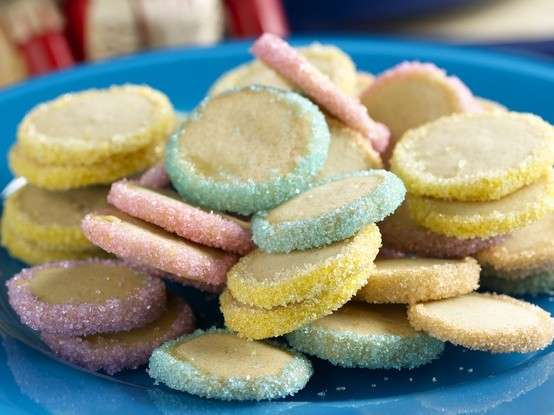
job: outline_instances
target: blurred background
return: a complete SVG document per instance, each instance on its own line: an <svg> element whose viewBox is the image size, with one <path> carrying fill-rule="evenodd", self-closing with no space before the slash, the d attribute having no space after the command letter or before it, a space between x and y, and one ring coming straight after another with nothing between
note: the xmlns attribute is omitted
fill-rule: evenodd
<svg viewBox="0 0 554 415"><path fill-rule="evenodd" d="M0 0L0 88L19 82L27 78L70 67L84 61L98 61L158 48L213 44L224 40L254 37L265 31L284 36L290 35L327 34L344 35L359 34L384 35L513 49L524 52L554 56L554 0Z"/></svg>

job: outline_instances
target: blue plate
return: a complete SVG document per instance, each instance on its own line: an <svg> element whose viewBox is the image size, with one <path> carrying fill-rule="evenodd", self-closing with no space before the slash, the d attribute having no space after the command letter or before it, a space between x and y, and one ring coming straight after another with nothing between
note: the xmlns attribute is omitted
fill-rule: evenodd
<svg viewBox="0 0 554 415"><path fill-rule="evenodd" d="M288 400L262 403L226 403L204 400L152 384L143 370L128 371L114 377L92 374L56 360L32 332L21 325L7 303L5 290L0 290L0 414L150 414L266 414L289 413L307 414L348 413L396 414L485 412L494 413L551 413L554 408L554 348L535 353L498 355L469 351L449 345L440 360L414 371L390 371L335 368L323 361L314 359L315 375L306 389ZM0 93L0 152L5 155L13 139L18 122L32 105L65 92L126 82L147 83L166 92L179 109L190 110L201 100L212 81L223 71L248 59L248 43L234 43L208 49L174 50L121 59L105 64L93 65L39 79ZM353 57L360 69L376 73L405 59L432 61L464 79L478 95L498 100L514 110L535 112L554 123L554 66L549 62L482 51L392 40L355 38L351 39L318 39L341 47ZM199 314L199 325L204 326L217 317L217 298L200 296L192 290L179 289ZM12 259L2 250L0 254L1 278L5 280L19 270L23 264ZM541 297L531 300L550 311L554 311L554 298ZM0 184L5 185L11 178L5 163L0 166ZM299 44L314 40L305 38Z"/></svg>

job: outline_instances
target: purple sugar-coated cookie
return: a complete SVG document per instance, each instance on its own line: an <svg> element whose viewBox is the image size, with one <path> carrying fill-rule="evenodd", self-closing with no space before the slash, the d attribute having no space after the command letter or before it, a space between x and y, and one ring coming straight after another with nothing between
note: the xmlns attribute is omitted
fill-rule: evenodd
<svg viewBox="0 0 554 415"><path fill-rule="evenodd" d="M92 371L102 370L111 375L126 369L134 369L146 363L154 349L167 341L192 332L195 327L195 320L191 308L183 300L175 298L177 314L175 319L167 331L154 339L130 345L126 345L118 341L109 341L100 346L95 346L85 337L62 336L45 333L41 333L41 338L57 355L63 359Z"/></svg>
<svg viewBox="0 0 554 415"><path fill-rule="evenodd" d="M158 318L165 309L166 299L165 284L159 279L146 275L145 285L124 299L112 299L100 304L49 304L41 301L32 294L26 282L32 279L34 272L50 268L73 268L83 264L94 263L118 266L125 266L122 262L113 260L102 260L90 259L82 261L67 261L44 264L30 268L26 268L6 282L10 304L20 318L22 322L33 329L46 333L69 336L77 336L108 332L113 332L129 330L151 322Z"/></svg>

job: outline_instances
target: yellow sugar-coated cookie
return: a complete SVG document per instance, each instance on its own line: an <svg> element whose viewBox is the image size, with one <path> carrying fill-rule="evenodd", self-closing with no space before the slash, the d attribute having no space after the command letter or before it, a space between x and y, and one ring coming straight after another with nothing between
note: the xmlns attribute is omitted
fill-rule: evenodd
<svg viewBox="0 0 554 415"><path fill-rule="evenodd" d="M116 154L128 153L154 145L164 140L175 129L176 119L171 103L164 94L146 86L124 85L101 89L93 89L71 94L62 95L54 100L38 105L26 115L19 126L17 138L22 155L43 164L76 165L80 166L98 163Z"/></svg>
<svg viewBox="0 0 554 415"><path fill-rule="evenodd" d="M531 352L544 348L550 344L554 337L554 321L548 312L534 305L508 296L484 293L473 293L462 296L448 299L413 305L408 308L408 318L411 324L415 329L424 331L436 338L472 349L488 351L496 353L523 352Z"/></svg>
<svg viewBox="0 0 554 415"><path fill-rule="evenodd" d="M488 99L480 97L475 98L483 110L489 112L506 112L509 110L505 106L495 101Z"/></svg>
<svg viewBox="0 0 554 415"><path fill-rule="evenodd" d="M23 187L6 199L3 214L6 220L17 235L24 239L31 241L44 249L76 251L93 249L93 245L86 239L80 228L80 224L86 213L90 211L107 207L106 198L109 188L98 186L59 192L48 191L28 184Z"/></svg>
<svg viewBox="0 0 554 415"><path fill-rule="evenodd" d="M480 266L475 259L469 257L461 260L454 260L423 258L408 258L377 260L373 269L369 271L368 283L358 293L356 298L370 303L414 303L453 297L469 293L477 289L479 285Z"/></svg>
<svg viewBox="0 0 554 415"><path fill-rule="evenodd" d="M327 117L327 123L329 127L330 135L330 144L327 159L322 169L318 175L319 179L357 171L382 168L383 164L379 155L373 148L369 140L356 131L346 126L341 122L333 118Z"/></svg>
<svg viewBox="0 0 554 415"><path fill-rule="evenodd" d="M554 216L554 212L550 212L541 219L508 235L504 241L477 254L476 257L479 262L496 276L508 279L522 279L536 274L554 270Z"/></svg>
<svg viewBox="0 0 554 415"><path fill-rule="evenodd" d="M220 297L220 308L224 316L226 326L230 329L237 332L240 336L253 339L261 339L279 336L290 332L311 322L330 314L341 307L351 299L355 294L367 281L367 273L363 272L353 275L341 285L330 290L322 292L314 298L297 303L266 309L249 306L234 299L229 290L225 290Z"/></svg>
<svg viewBox="0 0 554 415"><path fill-rule="evenodd" d="M108 184L114 181L141 171L161 160L163 153L164 144L160 143L131 153L125 153L99 163L84 165L44 164L26 156L17 143L9 152L9 165L15 175L27 178L28 182L38 187L50 190L65 190L97 184Z"/></svg>
<svg viewBox="0 0 554 415"><path fill-rule="evenodd" d="M508 233L537 221L554 209L554 175L550 173L534 183L498 200L487 202L469 202L449 201L409 195L406 200L412 219L420 225L440 234L460 238L485 238Z"/></svg>
<svg viewBox="0 0 554 415"><path fill-rule="evenodd" d="M406 133L395 148L391 162L391 169L404 181L409 192L416 195L464 201L487 201L499 199L537 180L548 172L554 162L554 128L539 117L534 115L511 112L486 112L477 114L460 114L442 118Z"/></svg>
<svg viewBox="0 0 554 415"><path fill-rule="evenodd" d="M323 291L334 290L356 275L370 271L381 244L380 234L376 225L370 224L352 238L319 248L303 251L294 251L287 254L272 254L257 250L243 257L227 274L227 287L237 301L253 307L268 308L301 302L319 296Z"/></svg>
<svg viewBox="0 0 554 415"><path fill-rule="evenodd" d="M91 258L108 258L112 256L97 247L79 250L70 250L50 248L45 248L36 244L34 241L23 238L15 231L11 227L8 221L3 217L1 227L1 240L2 246L6 248L10 255L28 264L33 265L56 261L67 260L77 260Z"/></svg>
<svg viewBox="0 0 554 415"><path fill-rule="evenodd" d="M356 95L357 97L361 97L368 87L372 84L375 79L375 76L370 73L361 71L358 71L356 75Z"/></svg>
<svg viewBox="0 0 554 415"><path fill-rule="evenodd" d="M334 46L317 44L313 44L303 48L299 48L299 52L312 64L318 68L322 73L326 75L345 93L349 95L356 95L357 78L355 66L350 57L342 51ZM225 73L216 80L210 89L209 95L216 95L233 88L239 88L255 84L270 86L288 90L296 90L296 88L274 71L258 60L255 60L237 67Z"/></svg>

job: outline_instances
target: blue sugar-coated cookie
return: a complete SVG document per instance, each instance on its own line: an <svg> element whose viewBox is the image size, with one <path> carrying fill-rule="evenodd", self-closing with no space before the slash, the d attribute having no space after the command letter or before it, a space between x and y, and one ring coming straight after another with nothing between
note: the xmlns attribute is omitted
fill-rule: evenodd
<svg viewBox="0 0 554 415"><path fill-rule="evenodd" d="M539 295L543 294L552 295L554 294L554 271L545 271L527 277L522 279L509 279L500 277L486 272L481 276L480 285L488 290L503 293L515 295Z"/></svg>
<svg viewBox="0 0 554 415"><path fill-rule="evenodd" d="M335 365L345 367L356 367L374 369L411 369L428 363L437 358L444 349L444 343L425 334L415 331L408 322L405 307L398 305L373 305L351 302L331 315L286 335L286 339L294 349L329 361Z"/></svg>
<svg viewBox="0 0 554 415"><path fill-rule="evenodd" d="M330 133L324 117L316 105L298 94L270 87L250 86L207 98L203 102L184 124L182 129L172 136L166 148L166 168L173 185L184 198L202 207L222 211L230 211L247 215L262 210L270 209L309 187L314 177L322 168L327 157L330 139Z"/></svg>
<svg viewBox="0 0 554 415"><path fill-rule="evenodd" d="M302 250L319 247L350 237L366 225L380 221L393 212L403 201L405 194L405 188L401 180L393 174L384 170L369 170L331 177L316 184L309 189L272 210L259 212L252 219L253 240L260 249L269 252L286 253L295 250Z"/></svg>
<svg viewBox="0 0 554 415"><path fill-rule="evenodd" d="M312 365L309 360L297 352L275 343L246 340L226 330L213 328L206 331L198 330L191 334L169 342L154 351L150 359L148 372L151 377L171 388L207 398L242 401L247 400L263 400L280 398L292 395L304 388L313 373Z"/></svg>

